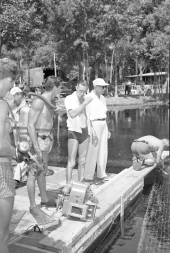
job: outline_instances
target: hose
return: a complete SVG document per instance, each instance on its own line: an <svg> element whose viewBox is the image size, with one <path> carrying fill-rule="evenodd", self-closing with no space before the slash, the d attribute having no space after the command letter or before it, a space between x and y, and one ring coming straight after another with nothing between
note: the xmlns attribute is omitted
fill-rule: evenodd
<svg viewBox="0 0 170 253"><path fill-rule="evenodd" d="M42 96L42 95L34 93L35 92L29 92L28 94L29 98L30 96L34 96L39 98L44 101L47 106L51 108L49 109L56 109L56 108L53 104L46 100L47 99Z"/></svg>

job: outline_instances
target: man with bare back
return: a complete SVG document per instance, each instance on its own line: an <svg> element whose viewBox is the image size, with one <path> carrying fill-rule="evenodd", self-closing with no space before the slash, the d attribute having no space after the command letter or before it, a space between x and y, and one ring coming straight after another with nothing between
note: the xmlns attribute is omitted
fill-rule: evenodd
<svg viewBox="0 0 170 253"><path fill-rule="evenodd" d="M51 203L49 201L47 196L46 187L46 174L48 167L47 168L48 162L48 155L52 148L53 144L53 122L54 110L49 107L41 98L35 98L32 103L29 113L28 122L28 130L29 136L31 140L33 148L37 156L39 162L42 166L38 171L34 170L30 170L28 174L27 185L28 193L30 201L30 210L31 214L35 217L41 216L44 221L44 224L54 221L51 217L46 215L36 203L35 200L35 182L37 179L38 186L40 191L41 203L41 207L46 206L44 207L49 207ZM56 88L57 78L53 76L49 76L46 80L45 85L45 91L41 96L50 104L52 100L56 95Z"/></svg>
<svg viewBox="0 0 170 253"><path fill-rule="evenodd" d="M15 156L15 147L11 146L11 142L9 132L10 127L9 116L9 106L4 99L7 95L14 84L14 82L18 73L18 69L16 63L8 58L3 58L5 59L0 59L0 107L1 111L0 116L0 253L9 253L8 247L9 227L11 219L14 201L15 191L13 176L13 172L11 162L13 156Z"/></svg>
<svg viewBox="0 0 170 253"><path fill-rule="evenodd" d="M164 162L161 158L162 154L165 149L169 147L169 140L167 139L158 139L157 137L149 135L147 135L134 140L131 146L131 150L133 154L133 159L132 157L133 163L133 167L135 170L139 170L141 169L143 165L148 166L155 166L153 167L161 166L162 169L164 169Z"/></svg>

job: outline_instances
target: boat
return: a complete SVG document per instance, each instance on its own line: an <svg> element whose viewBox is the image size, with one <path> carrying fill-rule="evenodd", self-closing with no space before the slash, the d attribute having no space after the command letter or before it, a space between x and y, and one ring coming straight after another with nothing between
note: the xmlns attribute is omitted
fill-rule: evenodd
<svg viewBox="0 0 170 253"><path fill-rule="evenodd" d="M15 198L14 208L14 212L10 226L10 234L9 247L12 253L12 248L21 248L16 252L25 252L20 250L23 248L38 252L53 252L74 253L93 252L94 246L96 242L101 241L102 234L109 230L118 220L121 220L121 224L123 224L126 209L132 202L136 200L143 189L144 185L144 181L146 177L154 168L153 166L149 167L144 167L139 171L135 171L132 166L130 168L126 168L118 174L109 174L109 181L100 181L95 178L93 182L90 186L94 196L98 199L98 203L96 207L94 215L92 219L81 219L73 215L63 215L62 209L50 208L47 209L43 207L43 211L54 218L56 222L47 224L42 226L38 226L37 223L29 211L29 202L26 187L21 188L17 190L17 194ZM65 179L65 168L53 167L49 167L55 171L53 176L47 178L47 191L50 198L54 198L66 184ZM32 242L28 235L32 228L36 229L37 226L41 232L38 238L33 235L32 238ZM73 170L73 182L77 183L77 170ZM169 155L169 151L164 151L161 158L164 159ZM40 203L40 198L36 192L36 201Z"/></svg>

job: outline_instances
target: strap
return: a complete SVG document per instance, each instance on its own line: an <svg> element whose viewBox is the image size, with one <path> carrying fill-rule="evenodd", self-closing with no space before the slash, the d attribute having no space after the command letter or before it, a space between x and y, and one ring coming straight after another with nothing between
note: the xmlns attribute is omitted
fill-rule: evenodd
<svg viewBox="0 0 170 253"><path fill-rule="evenodd" d="M147 141L143 140L134 140L134 142L141 142L147 144L149 144Z"/></svg>

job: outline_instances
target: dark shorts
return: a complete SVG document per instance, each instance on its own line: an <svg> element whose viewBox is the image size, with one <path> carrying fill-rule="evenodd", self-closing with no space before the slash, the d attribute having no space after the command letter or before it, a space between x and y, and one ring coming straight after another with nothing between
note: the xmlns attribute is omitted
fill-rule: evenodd
<svg viewBox="0 0 170 253"><path fill-rule="evenodd" d="M88 137L89 139L88 128L84 128L83 130L82 128L82 133L77 132L73 131L68 131L68 139L73 139L77 140L79 144L83 143Z"/></svg>
<svg viewBox="0 0 170 253"><path fill-rule="evenodd" d="M0 199L7 198L7 197L11 197L15 196L15 188L13 176L13 169L11 163L12 162L1 162L0 160Z"/></svg>

